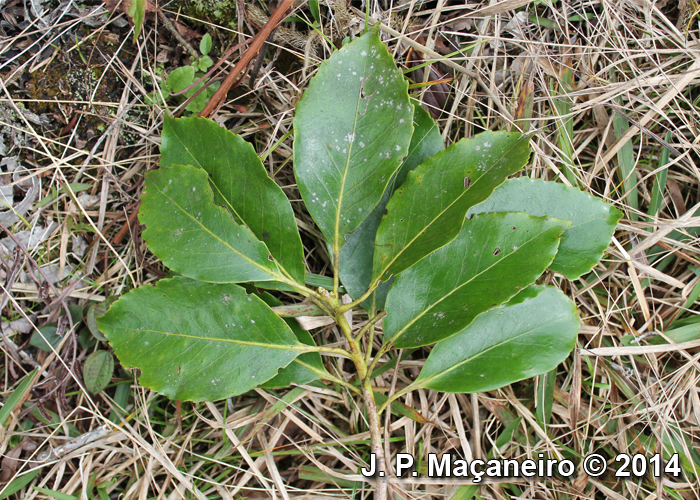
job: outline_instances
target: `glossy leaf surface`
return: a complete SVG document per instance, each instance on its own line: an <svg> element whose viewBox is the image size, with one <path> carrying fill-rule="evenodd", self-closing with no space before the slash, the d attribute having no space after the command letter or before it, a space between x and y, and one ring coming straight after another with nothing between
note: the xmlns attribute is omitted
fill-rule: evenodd
<svg viewBox="0 0 700 500"><path fill-rule="evenodd" d="M407 82L374 29L334 53L319 69L297 106L294 122L294 165L297 182L301 195L310 213L333 248L339 249L344 241L344 236L355 230L379 202L392 176L407 153L412 131L412 109L407 90Z"/></svg>
<svg viewBox="0 0 700 500"><path fill-rule="evenodd" d="M178 165L192 165L202 168L208 173L216 203L227 208L238 223L247 226L260 241L264 242L272 255L290 274L297 283L304 283L303 249L292 208L286 196L281 189L270 177L251 144L212 121L202 118L184 118L176 119L166 116L162 135L161 150L161 166Z"/></svg>
<svg viewBox="0 0 700 500"><path fill-rule="evenodd" d="M436 123L428 112L419 104L419 103L413 102L414 110L413 123L414 129L409 148L408 154L395 175L395 180L393 186L394 190L403 185L409 172L413 170L434 155L445 149L443 138Z"/></svg>
<svg viewBox="0 0 700 500"><path fill-rule="evenodd" d="M141 372L140 383L174 400L189 401L213 401L244 393L274 377L280 368L287 366L296 356L305 350L284 321L280 318L258 296L246 294L243 288L232 284L218 285L178 277L159 281L156 287L143 286L121 297L98 322L99 329L104 332L124 368L139 368Z"/></svg>
<svg viewBox="0 0 700 500"><path fill-rule="evenodd" d="M387 205L387 213L382 220L378 229L373 260L373 278L388 279L391 274L396 275L447 243L459 233L465 215L471 207L483 201L510 175L521 169L525 164L529 156L528 138L519 134L485 132L470 140L463 139L437 154L408 174L406 181L395 193Z"/></svg>
<svg viewBox="0 0 700 500"><path fill-rule="evenodd" d="M479 315L467 328L448 339L440 342L434 347L416 381L416 386L444 392L471 393L493 390L517 381L547 372L553 369L567 357L575 345L575 340L580 328L580 320L574 303L554 287L530 286L505 305Z"/></svg>
<svg viewBox="0 0 700 500"><path fill-rule="evenodd" d="M372 276L372 261L377 229L385 212L389 198L396 188L401 186L409 172L432 156L444 149L444 143L436 124L429 114L418 104L414 104L414 114L413 118L414 130L409 147L408 155L390 183L379 204L352 234L348 235L340 253L340 279L352 298L356 299L364 293L370 285ZM383 283L377 291L379 297L375 307L382 309L389 288L388 283Z"/></svg>
<svg viewBox="0 0 700 500"><path fill-rule="evenodd" d="M452 241L398 276L388 296L386 306L387 316L384 321L384 336L398 348L415 347L432 344L459 332L473 321L476 316L505 302L536 280L552 261L557 251L560 236L571 222L552 218L539 218L520 213L482 214L466 221L459 235Z"/></svg>
<svg viewBox="0 0 700 500"><path fill-rule="evenodd" d="M191 278L214 283L227 283L257 280L264 281L276 279L278 268L270 258L268 249L248 228L237 223L226 209L216 205L213 201L213 194L207 180L207 174L204 170L191 166L174 165L146 173L146 190L142 197L139 218L146 226L143 236L152 252L162 260L170 269Z"/></svg>
<svg viewBox="0 0 700 500"><path fill-rule="evenodd" d="M563 233L558 253L549 268L573 280L590 271L600 259L610 243L617 224L623 214L612 206L580 190L557 183L525 178L509 179L496 189L492 195L484 202L470 210L469 214L492 212L523 212L537 216L547 215L572 221L572 226Z"/></svg>

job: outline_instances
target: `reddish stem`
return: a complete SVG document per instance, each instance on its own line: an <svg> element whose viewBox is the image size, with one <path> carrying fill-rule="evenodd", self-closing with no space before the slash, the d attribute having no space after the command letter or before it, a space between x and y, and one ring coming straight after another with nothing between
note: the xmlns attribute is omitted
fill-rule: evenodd
<svg viewBox="0 0 700 500"><path fill-rule="evenodd" d="M251 42L249 47L238 62L227 76L218 89L204 108L199 114L200 117L211 117L216 112L223 102L229 90L237 79L238 76L259 51L272 32L282 20L286 17L287 13L293 6L294 0L282 0L279 5L263 28L257 33Z"/></svg>

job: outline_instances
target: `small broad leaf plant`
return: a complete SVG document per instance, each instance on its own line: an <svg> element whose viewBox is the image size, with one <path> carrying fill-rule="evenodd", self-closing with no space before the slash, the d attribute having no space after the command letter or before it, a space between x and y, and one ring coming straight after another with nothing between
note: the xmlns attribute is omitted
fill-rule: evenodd
<svg viewBox="0 0 700 500"><path fill-rule="evenodd" d="M166 119L162 136L160 169L148 172L139 215L150 250L178 275L132 291L117 300L98 322L124 367L140 369L140 383L175 400L212 401L239 395L257 387L280 387L323 380L345 387L365 404L376 470L386 470L379 416L397 399L417 388L456 393L488 391L552 370L571 353L581 323L574 303L555 287L535 284L548 268L572 280L590 271L606 250L621 213L601 200L563 184L521 177L507 180L526 166L530 153L526 135L488 131L445 147L434 121L408 94L408 84L376 32L369 32L343 47L323 63L298 104L294 121L294 171L303 202L324 236L333 264L332 281L306 272L302 243L289 199L269 175L250 143L203 118ZM413 357L428 353L418 378L387 397L373 390L372 380L396 350L433 346L414 352ZM323 315L331 316L344 336L344 345L320 345L290 316ZM325 355L348 358L356 367L356 379L344 381L328 372L322 359ZM284 305L264 289L294 291L301 297L298 304ZM377 498L384 497L386 482L377 481Z"/></svg>

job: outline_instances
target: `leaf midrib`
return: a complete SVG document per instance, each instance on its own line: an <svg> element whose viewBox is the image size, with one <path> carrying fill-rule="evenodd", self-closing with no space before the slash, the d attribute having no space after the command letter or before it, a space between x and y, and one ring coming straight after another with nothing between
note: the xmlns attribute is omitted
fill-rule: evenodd
<svg viewBox="0 0 700 500"><path fill-rule="evenodd" d="M219 237L205 226L196 218L191 215L172 198L162 191L161 187L158 185L158 190L161 195L172 202L179 210L193 221L204 231L227 248L233 253L241 258L248 263L262 271L277 280L284 279L282 276L250 259L243 254L237 251L224 240ZM232 220L232 223L239 227L241 230L245 230L246 228ZM266 247L264 243L259 241L251 231L251 234L255 240ZM220 209L222 208L215 205L215 209Z"/></svg>
<svg viewBox="0 0 700 500"><path fill-rule="evenodd" d="M200 341L206 341L228 343L238 345L253 347L257 347L305 352L315 352L309 349L309 346L300 343L289 345L284 345L254 342L212 337L201 337L193 335L147 329L138 329L139 332L158 334L167 337L177 337L190 339ZM130 331L134 331L134 328L124 328L124 330Z"/></svg>
<svg viewBox="0 0 700 500"><path fill-rule="evenodd" d="M547 323L541 324L530 330L524 332L516 336L509 338L475 354L468 358L463 360L447 369L429 377L421 380L416 380L416 386L421 387L426 387L426 384L435 379L440 378L462 366L493 350L510 342L518 339L533 332L538 329L546 327L561 320L564 316L564 314Z"/></svg>
<svg viewBox="0 0 700 500"><path fill-rule="evenodd" d="M454 288L448 293L444 295L438 300L427 307L417 316L408 323L388 341L393 342L402 335L416 322L424 316L437 305L465 286L471 284L474 280L512 256L516 255L523 248L532 243L532 242L558 226L551 226L536 234L533 238L528 240L518 247L518 249L506 255L501 259L490 265L467 281ZM553 257L550 263L553 261Z"/></svg>
<svg viewBox="0 0 700 500"><path fill-rule="evenodd" d="M206 172L207 171L190 151L188 147L186 146L184 141L180 137L178 131L174 131L174 136L179 142L182 147L194 163L192 165L195 163L198 168L200 168ZM214 187L221 197L225 202L235 216L245 224L245 220L240 215L231 204L227 197L225 197L219 188L217 184L213 182L209 182L209 180L207 177L208 184Z"/></svg>
<svg viewBox="0 0 700 500"><path fill-rule="evenodd" d="M468 193L469 190L479 186L479 181L485 177L491 170L495 168L497 163L502 159L519 144L518 140L514 145L500 156L497 160L494 160L492 164L475 182L470 188L466 189L457 197L452 202L427 224L407 243L403 247L380 272L375 279L375 281L380 279L400 256L421 236L448 210ZM468 207L467 210L472 207Z"/></svg>
<svg viewBox="0 0 700 500"><path fill-rule="evenodd" d="M341 180L340 189L336 210L334 226L334 236L333 249L335 261L337 262L340 250L340 236L339 231L341 207L342 207L345 191L345 185L353 148L355 141L355 136L359 114L359 107L364 81L366 66L366 59L365 57L363 68L363 80L361 80L357 96L356 108L351 135L352 140L348 146L348 151L346 157L346 161Z"/></svg>

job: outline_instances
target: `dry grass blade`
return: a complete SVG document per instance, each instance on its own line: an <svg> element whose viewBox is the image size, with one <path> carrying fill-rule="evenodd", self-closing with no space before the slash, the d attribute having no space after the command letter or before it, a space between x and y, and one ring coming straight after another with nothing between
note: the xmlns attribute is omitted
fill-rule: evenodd
<svg viewBox="0 0 700 500"><path fill-rule="evenodd" d="M253 143L270 175L292 199L309 272L328 277L333 267L323 237L301 205L291 162L294 107L321 59L369 24L379 23L382 37L409 75L409 50L422 55L425 66L434 68L448 94L437 125L448 143L487 130L529 129L534 151L525 175L575 185L614 204L625 213L608 252L592 273L574 282L552 273L544 281L563 289L583 314L577 350L557 369L552 395L530 379L498 391L469 396L419 390L394 403L386 421L386 454L412 453L419 476L390 480L396 498L554 498L700 499L700 199L698 195L700 152L700 39L698 2L581 0L563 2L367 0L369 17L358 2L319 1L321 17L316 24L307 2L296 2L296 20L273 37L254 85L218 92L216 121ZM0 13L0 184L4 232L0 236L1 342L3 353L0 498L21 499L285 499L372 498L372 483L358 472L369 459L370 439L364 409L355 403L353 369L340 357L325 358L326 367L339 384L312 384L280 390L260 389L233 399L197 405L172 401L139 387L134 375L117 368L108 387L96 396L84 390L82 365L89 354L110 348L89 331L89 307L161 278L168 272L146 248L136 214L146 171L157 166L164 113L197 114L182 106L185 97L163 92L175 69L208 62L196 50L205 32L213 39L212 60L233 46L232 60L243 60L241 41L260 31L251 21L268 16L248 2L179 0L146 20L136 45L127 18L102 6L6 0ZM580 459L593 452L604 455L612 467L617 454L679 456L679 476L623 478L609 473L593 480L578 469L573 477L487 478L477 485L461 478L427 478L428 453L451 453L454 459ZM377 394L394 395L416 378L425 359L404 351L402 358L383 355L372 384ZM332 347L344 340L326 316L297 318L318 342ZM434 82L420 81L411 92L425 105ZM240 73L246 64L223 63L210 78ZM365 326L367 317L357 310L349 319L356 331ZM551 419L543 422L537 408L551 403Z"/></svg>

